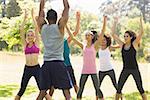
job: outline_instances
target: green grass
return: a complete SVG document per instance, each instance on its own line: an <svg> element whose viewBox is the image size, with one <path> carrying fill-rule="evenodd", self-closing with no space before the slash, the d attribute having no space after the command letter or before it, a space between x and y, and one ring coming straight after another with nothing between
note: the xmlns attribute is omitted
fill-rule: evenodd
<svg viewBox="0 0 150 100"><path fill-rule="evenodd" d="M16 85L0 85L0 97L9 97L13 95L14 90L18 89L18 86Z"/></svg>
<svg viewBox="0 0 150 100"><path fill-rule="evenodd" d="M29 95L38 91L38 88L34 86L31 86L29 85L26 90L24 95Z"/></svg>
<svg viewBox="0 0 150 100"><path fill-rule="evenodd" d="M141 94L140 96L139 92L135 92L130 94L125 94L125 96L123 96L127 99L125 100L141 100ZM146 91L146 92L148 99L149 100L150 100L150 92Z"/></svg>
<svg viewBox="0 0 150 100"><path fill-rule="evenodd" d="M19 90L19 86L14 84L9 84L11 85L0 85L0 97L8 98L11 97L15 96L16 94ZM124 94L123 97L124 98L127 100L141 100L141 96L140 96L139 92L135 92L128 94ZM28 85L28 86L24 94L24 96L27 96L32 94L33 93L38 92L38 91L37 87ZM89 97L85 96L87 97L83 97L83 100L92 100L94 98L95 100L95 97ZM105 97L105 100L114 100L114 96L112 97ZM146 91L146 92L148 99L149 100L150 100L150 92ZM76 100L75 96L74 98L73 96L73 100Z"/></svg>
<svg viewBox="0 0 150 100"><path fill-rule="evenodd" d="M17 93L19 90L19 86L17 85L12 84L10 85L0 85L0 97L11 97L17 94L14 93ZM37 88L37 87L32 86L28 85L28 88L27 86L26 90L24 94L25 96L28 95L29 95L38 91Z"/></svg>
<svg viewBox="0 0 150 100"><path fill-rule="evenodd" d="M125 94L124 93L123 98L125 98L125 100L142 100L141 96L139 92L132 92L134 93ZM146 91L146 94L148 99L146 100L150 100L150 92ZM104 99L109 100L114 100L114 98L115 96L111 97L107 97Z"/></svg>

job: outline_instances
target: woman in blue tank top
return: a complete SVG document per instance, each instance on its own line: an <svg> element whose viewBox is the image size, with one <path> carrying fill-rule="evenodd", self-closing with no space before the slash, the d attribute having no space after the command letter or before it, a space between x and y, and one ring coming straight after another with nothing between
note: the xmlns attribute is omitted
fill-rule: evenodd
<svg viewBox="0 0 150 100"><path fill-rule="evenodd" d="M136 52L139 46L140 41L144 32L143 31L142 18L140 18L140 32L138 36L136 36L136 34L132 31L126 31L124 35L124 43L115 33L114 35L115 31L117 22L117 18L113 19L115 20L112 28L112 35L115 40L120 46L121 50L122 48L121 54L122 52L123 65L123 69L120 75L118 83L118 87L115 100L120 100L118 99L122 97L121 92L124 85L126 81L130 74L131 75L132 75L136 83L136 85L142 97L142 100L147 100L147 98L143 88L141 75L139 70L136 58Z"/></svg>

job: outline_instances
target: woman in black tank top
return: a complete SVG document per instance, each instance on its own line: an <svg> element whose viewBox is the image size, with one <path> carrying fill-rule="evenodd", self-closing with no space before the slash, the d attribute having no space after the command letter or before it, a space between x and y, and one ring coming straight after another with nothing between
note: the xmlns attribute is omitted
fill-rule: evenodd
<svg viewBox="0 0 150 100"><path fill-rule="evenodd" d="M127 50L125 48L125 44L123 45L122 50L122 56L124 69L138 69L138 66L136 58L136 51L131 42L130 48Z"/></svg>
<svg viewBox="0 0 150 100"><path fill-rule="evenodd" d="M143 32L142 17L140 20L140 32L138 36L136 38L136 34L132 31L126 31L124 35L124 41L125 39L124 43L115 33L114 35L115 31L117 22L117 18L113 19L115 20L112 28L112 35L115 41L119 44L122 49L121 54L122 52L123 65L123 69L120 75L118 83L118 87L116 95L115 100L119 100L119 98L123 99L122 98L121 92L124 85L126 81L130 74L131 75L132 75L136 83L136 85L142 97L142 100L147 100L147 98L143 88L142 83L141 75L139 71L137 62L136 57L136 52L143 34Z"/></svg>

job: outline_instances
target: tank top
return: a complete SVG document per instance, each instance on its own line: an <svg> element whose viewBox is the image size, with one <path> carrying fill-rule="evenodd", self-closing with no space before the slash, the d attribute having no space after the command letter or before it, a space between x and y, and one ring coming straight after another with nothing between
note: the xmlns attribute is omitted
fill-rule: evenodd
<svg viewBox="0 0 150 100"><path fill-rule="evenodd" d="M66 66L71 66L70 57L70 50L67 39L64 39L64 50L63 54L64 58L64 62Z"/></svg>
<svg viewBox="0 0 150 100"><path fill-rule="evenodd" d="M84 46L83 51L83 63L82 74L93 74L97 73L96 70L96 51L94 47L94 45L91 45L93 46L86 48L88 47Z"/></svg>
<svg viewBox="0 0 150 100"><path fill-rule="evenodd" d="M35 45L35 42L30 48L27 43L27 46L26 44L25 51L24 49L25 54L31 54L35 53L39 54L40 49Z"/></svg>
<svg viewBox="0 0 150 100"><path fill-rule="evenodd" d="M100 66L99 70L102 71L108 71L113 69L111 62L111 54L108 46L105 50L99 49L99 58Z"/></svg>
<svg viewBox="0 0 150 100"><path fill-rule="evenodd" d="M63 37L60 32L57 24L52 24L50 25L46 24L44 25L43 26L41 32L42 39L44 46L44 61L48 61L59 60L64 60L63 57L64 45L64 41Z"/></svg>
<svg viewBox="0 0 150 100"><path fill-rule="evenodd" d="M122 48L122 54L123 64L123 68L126 69L138 69L138 66L136 58L136 51L132 44L131 43L131 48L130 46L129 50L126 50L124 49L125 43Z"/></svg>

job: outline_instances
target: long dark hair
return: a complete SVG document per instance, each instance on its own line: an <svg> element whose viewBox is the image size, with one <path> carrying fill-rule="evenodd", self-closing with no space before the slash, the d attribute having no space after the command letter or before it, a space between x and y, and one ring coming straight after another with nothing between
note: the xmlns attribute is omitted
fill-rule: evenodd
<svg viewBox="0 0 150 100"><path fill-rule="evenodd" d="M107 43L107 47L111 45L111 37L106 35L104 35L105 40L106 38Z"/></svg>
<svg viewBox="0 0 150 100"><path fill-rule="evenodd" d="M136 36L135 32L134 32L130 30L126 31L125 33L129 34L129 35L131 38L131 44L136 38Z"/></svg>
<svg viewBox="0 0 150 100"><path fill-rule="evenodd" d="M91 31L93 34L92 44L94 44L98 37L97 31Z"/></svg>

